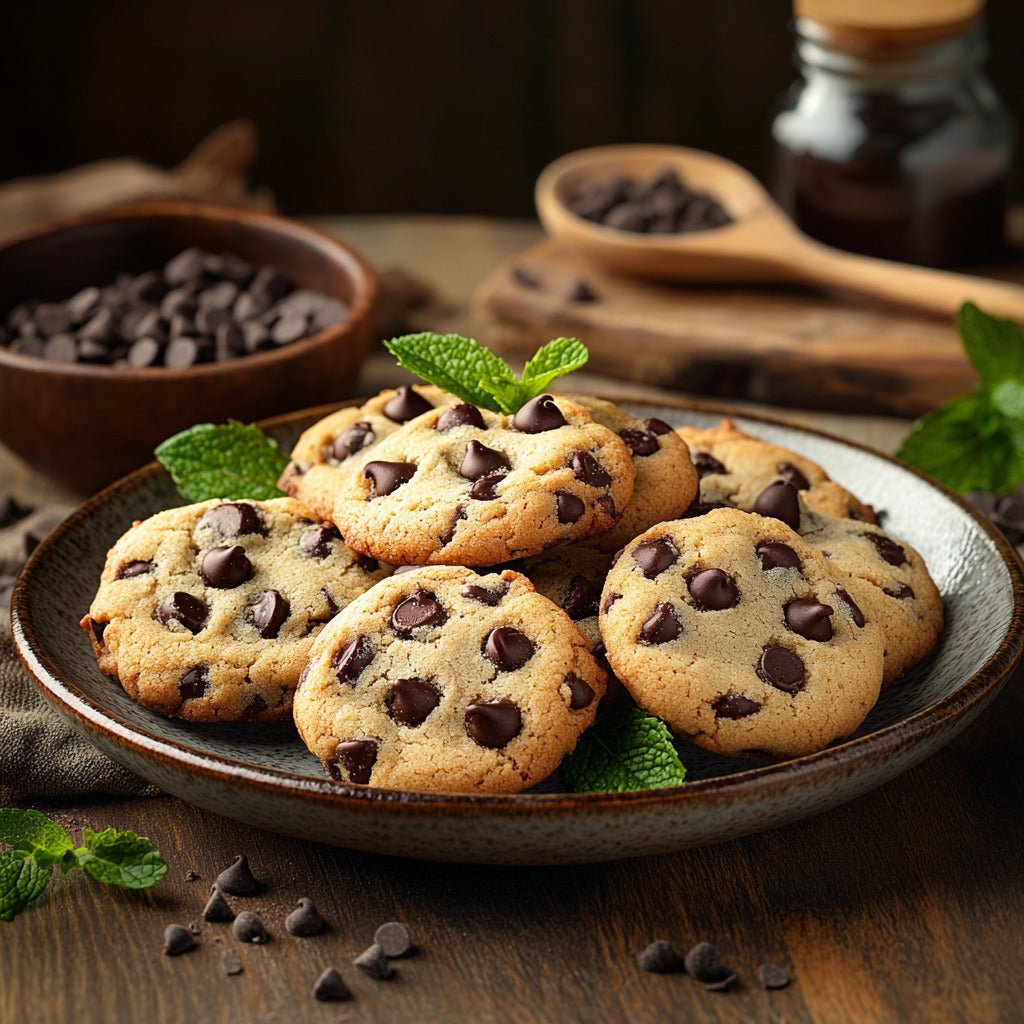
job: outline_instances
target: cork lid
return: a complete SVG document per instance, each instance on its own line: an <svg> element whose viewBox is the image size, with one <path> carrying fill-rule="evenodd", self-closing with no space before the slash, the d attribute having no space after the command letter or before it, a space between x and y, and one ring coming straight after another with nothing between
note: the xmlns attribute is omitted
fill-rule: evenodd
<svg viewBox="0 0 1024 1024"><path fill-rule="evenodd" d="M847 0L794 0L794 12L797 18L811 20L834 33L869 44L873 41L885 43L938 40L961 34L980 18L985 0Z"/></svg>

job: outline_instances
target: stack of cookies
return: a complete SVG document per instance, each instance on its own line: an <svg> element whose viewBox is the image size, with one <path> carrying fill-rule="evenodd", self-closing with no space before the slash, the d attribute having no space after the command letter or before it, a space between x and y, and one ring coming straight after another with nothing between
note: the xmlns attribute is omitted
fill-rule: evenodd
<svg viewBox="0 0 1024 1024"><path fill-rule="evenodd" d="M96 598L84 620L104 672L117 676L131 697L155 711L194 721L273 721L290 717L329 775L343 783L415 791L516 792L547 778L594 721L601 700L633 700L665 721L677 736L724 754L781 760L819 750L856 729L887 684L930 651L942 626L942 602L918 553L873 525L873 512L802 457L743 434L727 421L714 430L675 429L659 419L637 420L610 403L589 397L541 395L509 417L470 405L431 386L404 387L327 417L302 434L279 485L290 496L272 501L212 501L164 512L136 525L111 549Z"/></svg>

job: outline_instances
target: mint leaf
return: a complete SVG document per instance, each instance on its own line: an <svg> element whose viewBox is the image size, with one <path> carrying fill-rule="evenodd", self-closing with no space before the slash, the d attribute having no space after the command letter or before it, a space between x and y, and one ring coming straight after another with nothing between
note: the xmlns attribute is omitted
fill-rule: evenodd
<svg viewBox="0 0 1024 1024"><path fill-rule="evenodd" d="M400 365L464 401L493 411L511 415L533 398L545 392L553 380L585 364L588 358L587 348L576 339L560 338L542 347L526 365L522 378L517 377L505 361L475 341L461 336L421 333L396 338L384 343Z"/></svg>
<svg viewBox="0 0 1024 1024"><path fill-rule="evenodd" d="M1014 321L991 316L983 312L973 303L965 302L958 311L956 322L966 356L979 375L983 388L991 389L1008 377L1024 382L1024 334Z"/></svg>
<svg viewBox="0 0 1024 1024"><path fill-rule="evenodd" d="M442 335L427 332L399 337L383 343L395 358L399 365L465 402L497 412L502 411L489 392L481 387L481 381L515 382L514 374L502 359L474 340L455 334Z"/></svg>
<svg viewBox="0 0 1024 1024"><path fill-rule="evenodd" d="M612 704L599 708L595 724L582 735L574 751L563 760L561 767L566 782L572 792L619 792L678 785L685 780L685 770L671 741L671 734L663 722L636 706L625 704Z"/></svg>
<svg viewBox="0 0 1024 1024"><path fill-rule="evenodd" d="M33 858L39 868L46 871L73 849L73 844L67 831L38 811L9 808L0 808L0 842L13 847L12 852L23 858Z"/></svg>
<svg viewBox="0 0 1024 1024"><path fill-rule="evenodd" d="M276 443L257 427L230 420L225 425L200 424L174 435L160 444L155 451L156 457L171 475L181 495L189 502L198 502L214 498L269 500L283 496L276 483L288 463L288 458L281 453Z"/></svg>
<svg viewBox="0 0 1024 1024"><path fill-rule="evenodd" d="M1024 420L1006 416L997 406L988 392L980 390L955 398L942 408L923 417L901 444L895 455L937 479L958 493L978 490L1001 494L1013 489L1024 476Z"/></svg>
<svg viewBox="0 0 1024 1024"><path fill-rule="evenodd" d="M146 888L154 885L164 877L168 868L167 863L147 838L141 837L130 831L121 832L110 827L99 834L87 828L82 831L85 846L76 851L80 866L90 875L102 882L132 889Z"/></svg>
<svg viewBox="0 0 1024 1024"><path fill-rule="evenodd" d="M18 850L7 850L0 852L0 921L10 921L39 898L47 887L52 873L52 866L41 867L32 856L26 857Z"/></svg>

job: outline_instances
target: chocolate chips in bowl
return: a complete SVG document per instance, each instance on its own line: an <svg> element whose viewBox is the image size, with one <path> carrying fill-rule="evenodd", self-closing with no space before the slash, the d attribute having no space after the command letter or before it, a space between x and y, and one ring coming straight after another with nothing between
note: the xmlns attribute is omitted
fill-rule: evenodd
<svg viewBox="0 0 1024 1024"><path fill-rule="evenodd" d="M89 493L152 460L153 449L168 436L201 422L254 421L297 409L341 400L353 392L356 375L372 343L377 289L375 275L358 253L337 239L299 222L266 213L187 202L160 202L126 206L53 224L0 244L0 441L28 464L78 493Z"/></svg>

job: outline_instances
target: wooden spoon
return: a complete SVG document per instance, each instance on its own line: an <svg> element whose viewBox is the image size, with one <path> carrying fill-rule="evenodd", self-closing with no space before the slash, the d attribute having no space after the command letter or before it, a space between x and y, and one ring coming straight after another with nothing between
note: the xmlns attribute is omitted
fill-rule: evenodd
<svg viewBox="0 0 1024 1024"><path fill-rule="evenodd" d="M534 191L539 218L548 232L608 267L642 277L691 282L776 282L805 283L852 291L939 314L953 315L964 300L971 300L990 314L1024 320L1024 286L851 254L821 244L801 233L755 178L737 164L707 152L673 146L625 145L594 148L571 153L553 162L540 174ZM565 202L582 190L621 175L645 181L670 166L688 187L713 194L734 219L732 224L696 232L672 234L644 234L605 227L571 213Z"/></svg>

